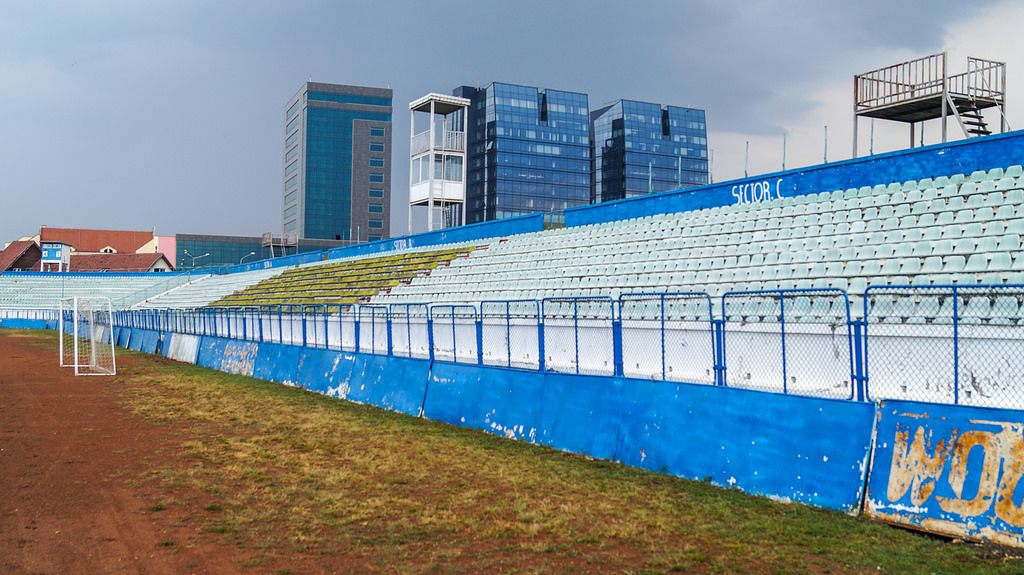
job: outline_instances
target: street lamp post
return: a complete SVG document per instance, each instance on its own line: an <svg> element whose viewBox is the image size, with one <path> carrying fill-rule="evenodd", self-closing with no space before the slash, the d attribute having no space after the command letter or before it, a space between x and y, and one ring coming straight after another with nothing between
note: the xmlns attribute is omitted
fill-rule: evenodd
<svg viewBox="0 0 1024 575"><path fill-rule="evenodd" d="M242 257L239 262L240 265L246 258L256 255L257 254L253 251L243 256Z"/></svg>
<svg viewBox="0 0 1024 575"><path fill-rule="evenodd" d="M198 259L209 256L211 254L208 252L198 256L194 256L186 249L182 251L185 255L191 258L191 268L195 269L195 261Z"/></svg>

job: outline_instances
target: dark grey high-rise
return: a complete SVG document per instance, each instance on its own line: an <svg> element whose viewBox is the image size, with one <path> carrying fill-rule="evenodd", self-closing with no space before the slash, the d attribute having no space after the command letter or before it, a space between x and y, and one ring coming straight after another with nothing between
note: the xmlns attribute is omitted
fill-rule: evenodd
<svg viewBox="0 0 1024 575"><path fill-rule="evenodd" d="M284 181L282 212L285 235L296 234L301 238L363 241L387 238L390 233L391 149L392 89L306 82L285 107Z"/></svg>

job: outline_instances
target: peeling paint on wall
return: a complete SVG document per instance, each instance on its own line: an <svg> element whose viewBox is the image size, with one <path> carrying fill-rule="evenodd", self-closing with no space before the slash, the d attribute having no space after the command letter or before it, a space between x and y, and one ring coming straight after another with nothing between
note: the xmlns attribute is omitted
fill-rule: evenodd
<svg viewBox="0 0 1024 575"><path fill-rule="evenodd" d="M879 409L879 427L865 509L870 516L896 524L915 527L945 535L1024 546L1024 494L1017 494L1024 472L1024 412L903 402L881 402Z"/></svg>

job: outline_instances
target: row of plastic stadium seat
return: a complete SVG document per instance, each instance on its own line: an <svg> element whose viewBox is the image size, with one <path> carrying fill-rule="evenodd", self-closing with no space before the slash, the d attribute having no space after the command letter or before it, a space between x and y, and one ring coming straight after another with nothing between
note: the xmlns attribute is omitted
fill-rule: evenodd
<svg viewBox="0 0 1024 575"><path fill-rule="evenodd" d="M61 298L78 296L83 297L101 296L110 298L113 307L126 307L141 301L155 289L162 291L182 284L188 281L187 275L153 273L149 274L112 274L108 276L101 274L80 275L59 273L47 274L28 274L9 273L0 275L0 307L27 309L59 309Z"/></svg>
<svg viewBox="0 0 1024 575"><path fill-rule="evenodd" d="M134 307L143 308L161 308L184 309L202 307L221 298L254 284L282 273L287 268L277 268L266 270L260 270L223 275L207 276L150 298Z"/></svg>
<svg viewBox="0 0 1024 575"><path fill-rule="evenodd" d="M640 291L706 290L716 297L728 291L822 287L838 288L859 295L868 285L1024 283L1024 256L1019 255L1024 227L1024 192L1020 188L1021 167L1009 169L829 192L751 204L645 217L514 237L405 286L398 287L374 301L477 301L481 299L561 296L611 296Z"/></svg>

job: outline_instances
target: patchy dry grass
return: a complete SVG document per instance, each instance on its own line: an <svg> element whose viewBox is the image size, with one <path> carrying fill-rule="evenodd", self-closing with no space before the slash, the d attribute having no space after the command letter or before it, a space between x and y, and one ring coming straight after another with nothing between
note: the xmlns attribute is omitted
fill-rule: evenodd
<svg viewBox="0 0 1024 575"><path fill-rule="evenodd" d="M372 571L442 573L454 572L791 573L887 572L892 573L1007 573L1024 571L1024 562L1004 550L944 541L833 512L777 503L704 484L637 470L315 395L291 388L133 354L137 359L120 376L122 401L135 413L180 431L187 464L156 469L151 474L165 489L188 488L204 491L206 500L190 511L200 530L273 557L314 557L326 567L334 557Z"/></svg>

